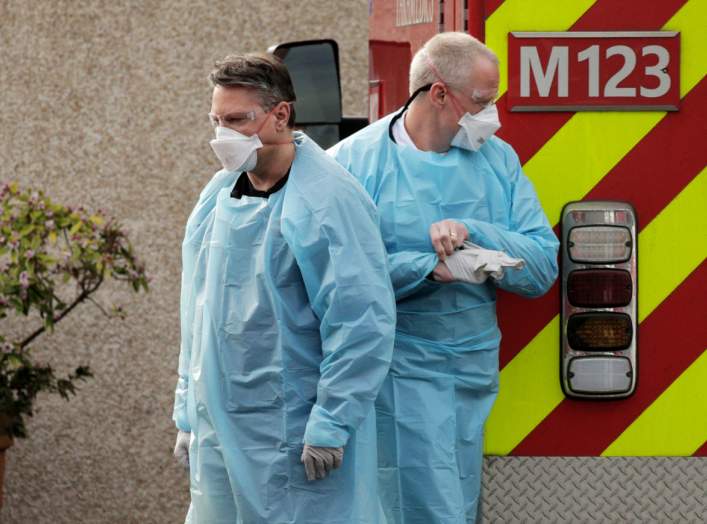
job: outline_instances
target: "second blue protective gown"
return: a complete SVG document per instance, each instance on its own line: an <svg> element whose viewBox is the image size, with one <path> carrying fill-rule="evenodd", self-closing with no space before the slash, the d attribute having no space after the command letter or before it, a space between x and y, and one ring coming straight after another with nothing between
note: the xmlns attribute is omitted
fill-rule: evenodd
<svg viewBox="0 0 707 524"><path fill-rule="evenodd" d="M507 144L494 136L476 153L454 147L445 153L424 152L394 143L387 132L392 115L365 128L328 151L361 182L378 207L397 303L396 340L392 366L376 404L378 425L380 493L388 524L463 524L475 522L480 491L484 424L497 394L500 334L496 319L496 286L528 296L540 295L548 290L557 276L557 240L541 208L530 182L522 173L517 156ZM430 224L451 218L467 226L471 241L487 249L498 250L526 261L523 270L508 270L497 284L439 283L427 278L438 262L430 240Z"/></svg>
<svg viewBox="0 0 707 524"><path fill-rule="evenodd" d="M198 524L378 524L381 512L377 497L375 416L372 405L390 365L394 334L394 299L373 203L352 177L306 136L296 133L296 153L287 184L268 198L230 196L237 174L220 171L207 185L188 221L184 243L181 308L182 340L174 416L178 429L191 432L190 461L191 506L186 522ZM343 466L322 480L308 482L300 460L303 444L345 448Z"/></svg>

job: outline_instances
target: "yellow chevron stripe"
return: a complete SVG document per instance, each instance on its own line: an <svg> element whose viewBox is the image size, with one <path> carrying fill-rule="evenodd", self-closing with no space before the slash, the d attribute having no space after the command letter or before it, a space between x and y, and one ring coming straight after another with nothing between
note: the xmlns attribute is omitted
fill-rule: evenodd
<svg viewBox="0 0 707 524"><path fill-rule="evenodd" d="M506 0L492 14L486 21L485 26L486 43L498 56L500 60L500 74L499 97L507 90L507 77L508 33L512 31L564 31L568 29L594 4L596 0L549 0L541 2L534 0Z"/></svg>
<svg viewBox="0 0 707 524"><path fill-rule="evenodd" d="M623 456L627 455L640 456L679 456L692 455L707 439L707 380L707 350L665 391L603 452L601 456Z"/></svg>
<svg viewBox="0 0 707 524"><path fill-rule="evenodd" d="M524 166L524 171L534 184L541 203L552 224L558 221L563 205L569 201L581 199L665 116L665 112L581 112L574 115ZM707 63L702 59L707 46L704 23L707 16L707 3L702 0L692 0L680 9L663 28L682 32L681 94L687 94L707 72Z"/></svg>
<svg viewBox="0 0 707 524"><path fill-rule="evenodd" d="M494 455L508 455L532 430L564 399L559 380L559 314L539 332L534 339L501 370L499 377L499 392L498 396L485 427L485 454Z"/></svg>
<svg viewBox="0 0 707 524"><path fill-rule="evenodd" d="M705 208L707 201L707 166L672 202L653 219L639 236L638 255L638 276L639 280L638 307L639 322L644 320L707 256L707 214ZM665 256L658 256L659 252Z"/></svg>
<svg viewBox="0 0 707 524"><path fill-rule="evenodd" d="M680 69L681 83L681 97L691 90L707 73L707 65L704 59L704 54L707 49L707 32L705 28L705 20L707 20L707 3L703 0L691 0L680 9L665 25L662 30L681 31L681 65Z"/></svg>
<svg viewBox="0 0 707 524"><path fill-rule="evenodd" d="M541 203L551 223L558 223L562 207L569 201L581 199L664 117L665 112L612 112L610 113L577 113L525 164L524 171L533 183Z"/></svg>
<svg viewBox="0 0 707 524"><path fill-rule="evenodd" d="M558 378L559 360L559 316L556 316L500 373L500 386L499 395L486 426L485 453L495 455L507 455L563 400ZM707 169L705 169L652 221L644 229L639 235L639 311L642 319L648 316L659 304L707 255L707 241L695 237L695 233L703 235L707 228L707 216L704 212L705 192L707 188ZM685 228L686 221L690 221L691 227ZM673 271L674 276L665 274Z"/></svg>

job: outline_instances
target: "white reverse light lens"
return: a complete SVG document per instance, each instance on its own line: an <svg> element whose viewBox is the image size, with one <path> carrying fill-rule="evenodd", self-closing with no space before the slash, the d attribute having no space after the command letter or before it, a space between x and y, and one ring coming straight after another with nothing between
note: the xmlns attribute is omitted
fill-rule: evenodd
<svg viewBox="0 0 707 524"><path fill-rule="evenodd" d="M584 226L571 229L568 236L568 243L569 255L573 262L598 263L611 263L624 262L630 258L632 247L631 234L628 228L613 226Z"/></svg>
<svg viewBox="0 0 707 524"><path fill-rule="evenodd" d="M590 357L588 358L575 358L570 361L568 375L570 388L573 392L588 394L615 394L630 391L633 371L629 359L621 357Z"/></svg>

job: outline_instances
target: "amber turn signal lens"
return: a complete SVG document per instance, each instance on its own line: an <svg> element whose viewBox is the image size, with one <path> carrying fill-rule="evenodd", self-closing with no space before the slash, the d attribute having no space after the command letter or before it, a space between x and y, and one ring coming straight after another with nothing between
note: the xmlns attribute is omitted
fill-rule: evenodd
<svg viewBox="0 0 707 524"><path fill-rule="evenodd" d="M581 313L570 316L567 329L568 342L573 349L583 351L618 351L626 349L630 346L633 335L633 330L630 316L622 313Z"/></svg>

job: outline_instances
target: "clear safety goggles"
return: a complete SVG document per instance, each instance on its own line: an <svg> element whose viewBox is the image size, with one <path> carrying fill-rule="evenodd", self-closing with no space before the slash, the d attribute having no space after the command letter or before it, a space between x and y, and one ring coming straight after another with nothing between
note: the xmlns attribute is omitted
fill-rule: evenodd
<svg viewBox="0 0 707 524"><path fill-rule="evenodd" d="M247 124L248 122L256 120L257 116L257 111L253 110L252 111L242 112L237 112L229 113L223 116L219 116L212 113L208 113L209 121L214 128L219 127L224 127L237 130Z"/></svg>
<svg viewBox="0 0 707 524"><path fill-rule="evenodd" d="M473 104L483 110L495 104L498 97L498 91L485 91L474 89L471 95L469 95L457 87L453 86L447 85L448 89L452 88ZM451 95L453 101L456 101L460 110L461 110L461 105L454 94L450 90L449 94Z"/></svg>
<svg viewBox="0 0 707 524"><path fill-rule="evenodd" d="M474 88L470 96L464 92L460 87L447 83L442 77L439 71L427 55L424 55L425 59L428 65L440 83L441 82L448 90L452 88L462 95L474 104L480 107L480 111L496 103L498 96L498 90L481 90ZM461 105L454 94L449 91L453 102L462 113L466 112L462 110ZM433 84L429 84L428 89Z"/></svg>

